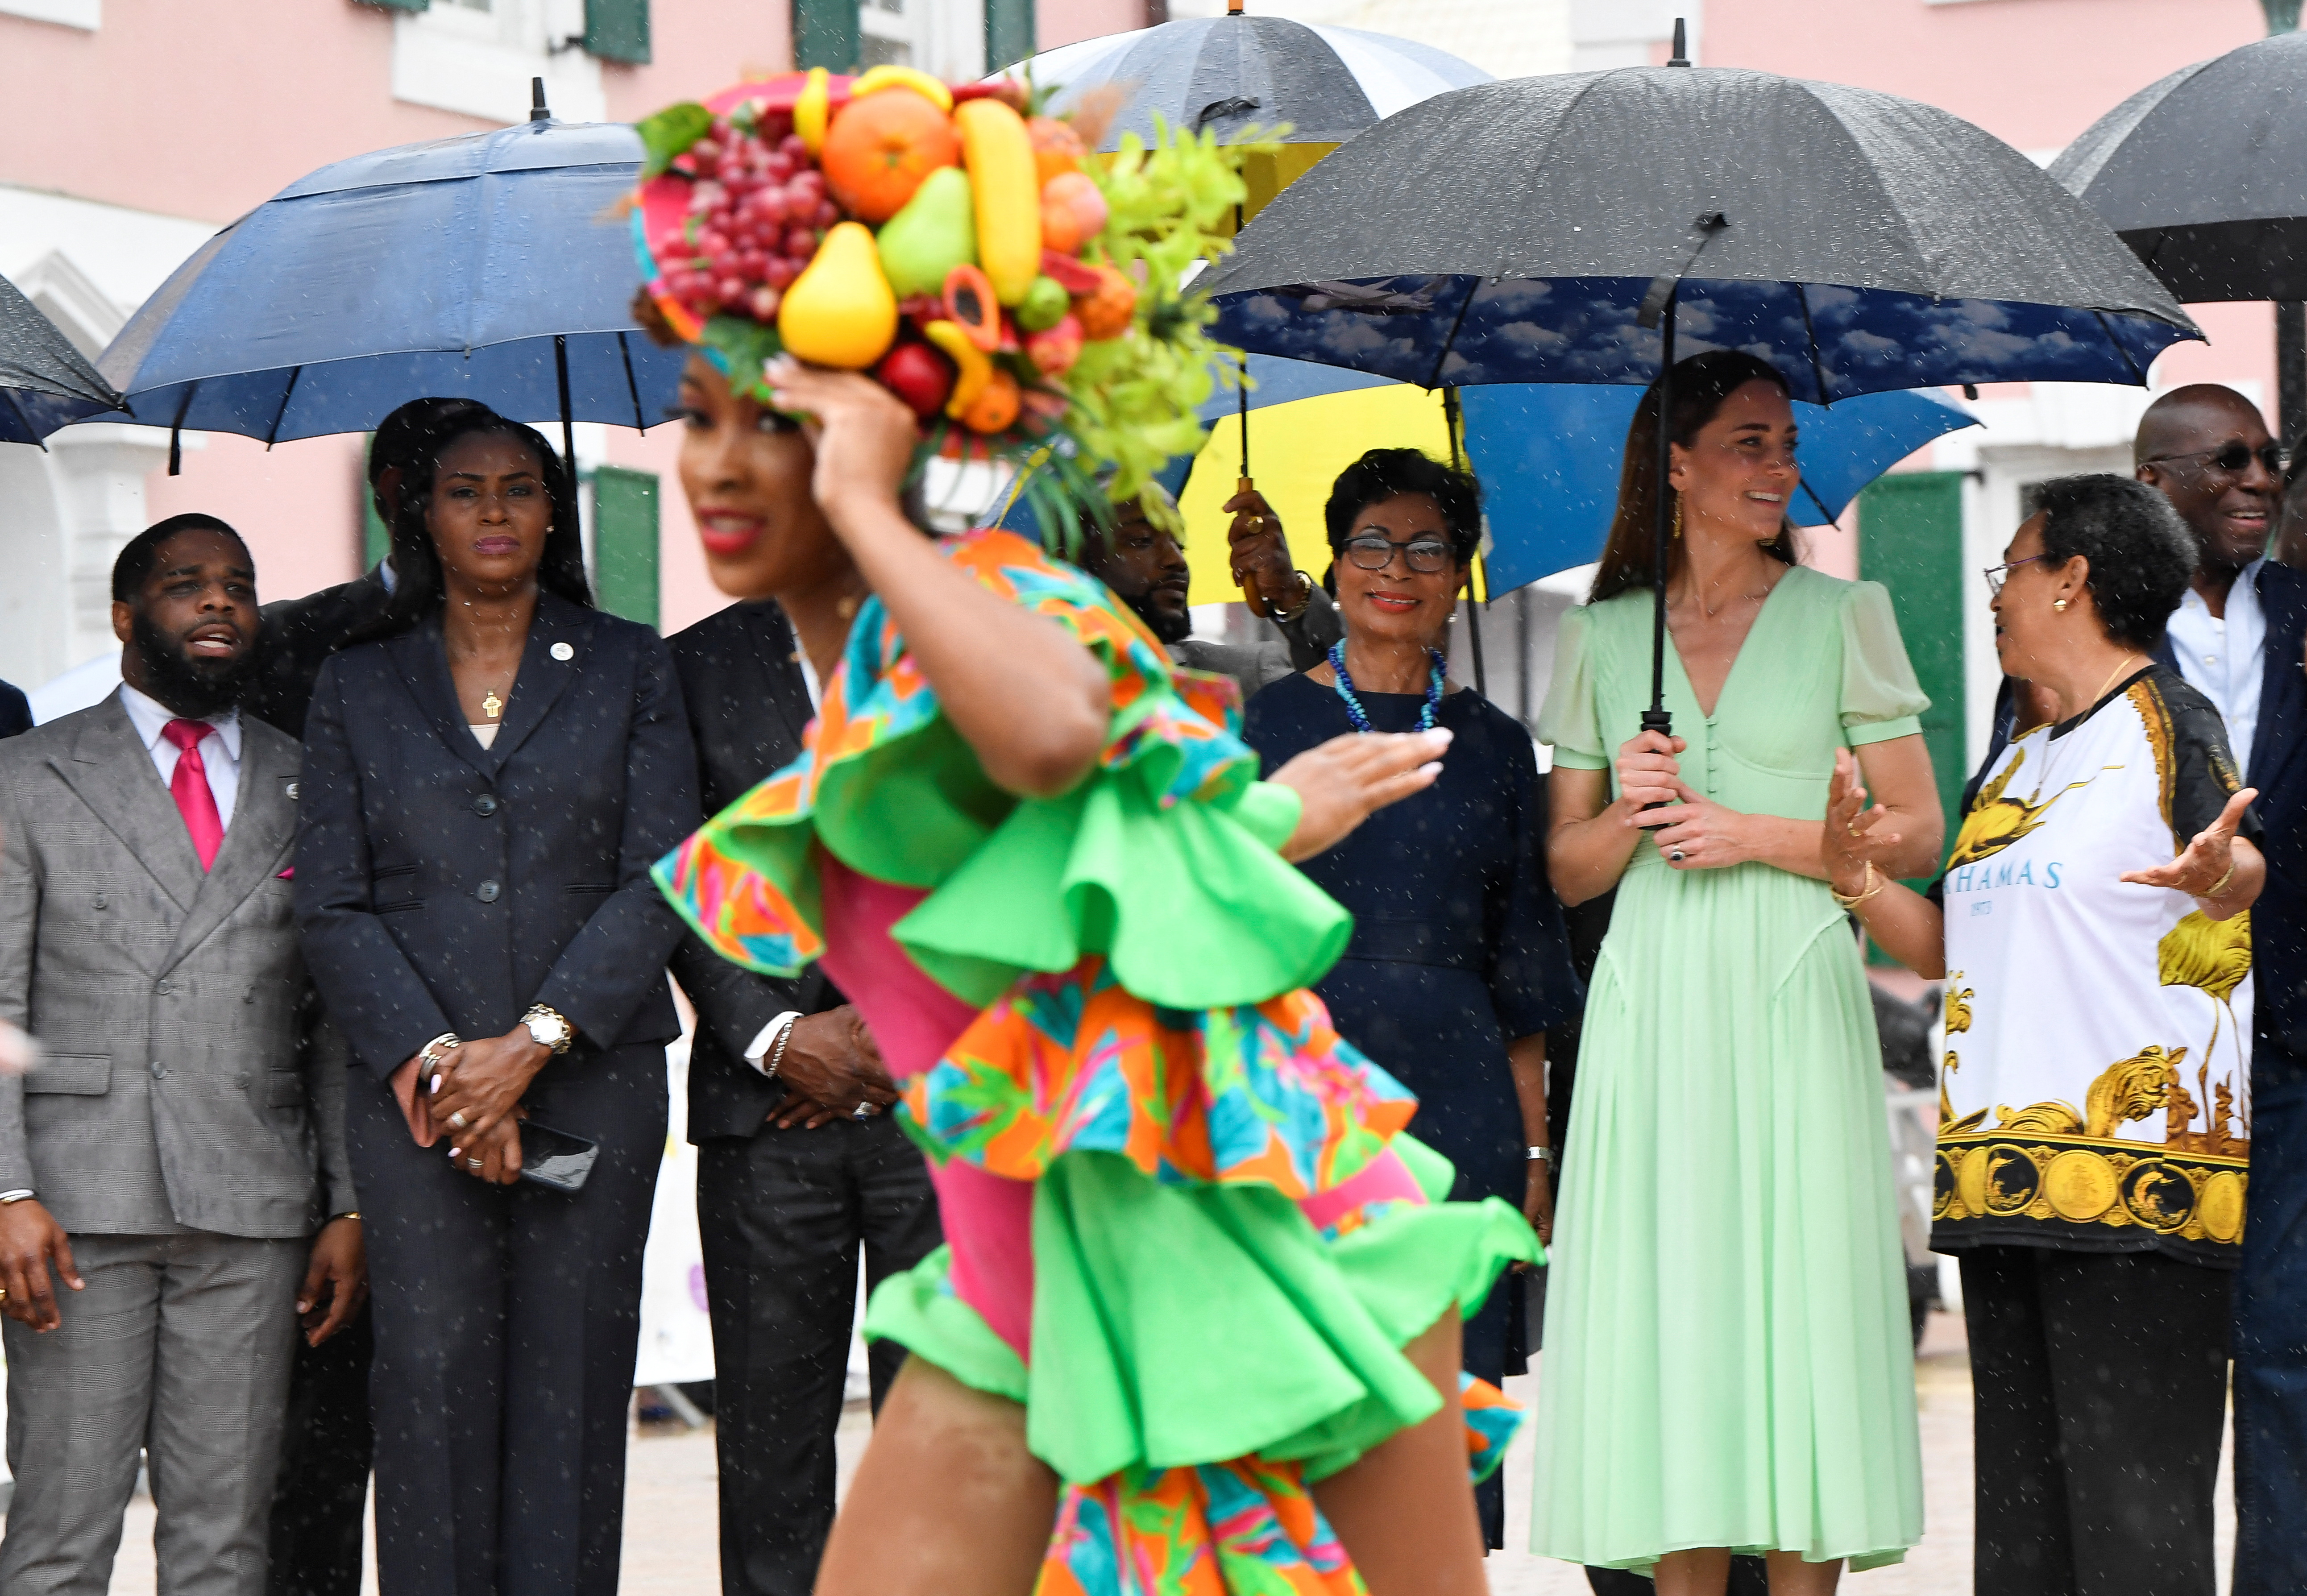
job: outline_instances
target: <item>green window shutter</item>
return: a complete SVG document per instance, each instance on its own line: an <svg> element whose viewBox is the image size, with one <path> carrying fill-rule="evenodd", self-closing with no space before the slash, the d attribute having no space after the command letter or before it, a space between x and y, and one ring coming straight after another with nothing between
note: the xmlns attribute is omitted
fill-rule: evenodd
<svg viewBox="0 0 2307 1596"><path fill-rule="evenodd" d="M861 45L858 0L793 0L792 17L794 62L798 69L821 67L842 74L853 71L858 63Z"/></svg>
<svg viewBox="0 0 2307 1596"><path fill-rule="evenodd" d="M659 477L652 473L602 465L594 471L596 597L603 610L655 627L659 622Z"/></svg>
<svg viewBox="0 0 2307 1596"><path fill-rule="evenodd" d="M989 74L1025 60L1035 53L1036 19L1034 0L984 0L985 63Z"/></svg>
<svg viewBox="0 0 2307 1596"><path fill-rule="evenodd" d="M1961 491L1966 474L1951 470L1889 473L1867 486L1860 496L1859 575L1888 588L1900 631L1920 686L1932 701L1920 720L1951 840L1958 828L1957 807L1968 774L1964 726L1965 678Z"/></svg>
<svg viewBox="0 0 2307 1596"><path fill-rule="evenodd" d="M357 3L365 4L373 8L402 13L419 13L429 9L430 0L357 0Z"/></svg>
<svg viewBox="0 0 2307 1596"><path fill-rule="evenodd" d="M644 65L651 61L649 0L585 0L586 32L584 48L596 58Z"/></svg>

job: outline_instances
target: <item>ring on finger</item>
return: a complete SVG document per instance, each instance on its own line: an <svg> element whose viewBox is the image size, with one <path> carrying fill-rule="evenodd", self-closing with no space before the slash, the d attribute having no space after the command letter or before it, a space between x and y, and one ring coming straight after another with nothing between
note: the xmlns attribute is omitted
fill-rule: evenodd
<svg viewBox="0 0 2307 1596"><path fill-rule="evenodd" d="M467 1128L468 1122L461 1110L450 1112L447 1121L450 1128L460 1130Z"/></svg>
<svg viewBox="0 0 2307 1596"><path fill-rule="evenodd" d="M485 1168L485 1161L479 1158L467 1157L465 1162L469 1169L477 1171Z"/></svg>
<svg viewBox="0 0 2307 1596"><path fill-rule="evenodd" d="M1671 862L1678 863L1685 861L1686 856L1684 851L1680 849L1671 850L1668 855Z"/></svg>

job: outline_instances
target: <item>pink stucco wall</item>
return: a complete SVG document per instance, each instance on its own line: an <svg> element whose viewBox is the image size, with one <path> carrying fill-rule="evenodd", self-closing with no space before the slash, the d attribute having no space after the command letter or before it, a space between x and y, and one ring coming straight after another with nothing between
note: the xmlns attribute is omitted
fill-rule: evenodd
<svg viewBox="0 0 2307 1596"><path fill-rule="evenodd" d="M0 182L216 224L227 223L313 167L365 150L476 131L485 121L395 100L391 92L392 15L351 0L106 0L102 27L92 32L0 16L0 100L14 112L0 150ZM198 508L227 519L250 538L266 598L292 596L353 576L359 565L360 441L349 437L305 440L266 450L252 440L219 435L185 451L182 476L151 473L145 492L152 518ZM773 0L660 0L652 8L654 63L639 68L603 64L604 90L611 116L631 120L676 99L706 93L754 70L784 70L791 62L790 8ZM709 584L674 472L677 430L653 426L648 435L611 428L609 459L662 476L661 618L670 632L726 602ZM1042 0L1042 47L1143 24L1143 0Z"/></svg>
<svg viewBox="0 0 2307 1596"><path fill-rule="evenodd" d="M1943 107L2030 154L2056 151L2133 92L2178 68L2266 36L2265 17L2255 0L1713 0L1705 5L1702 64L1743 66L1873 88ZM2257 382L2271 408L2275 394L2272 313L2264 304L2191 306L2210 345L2175 346L2149 373L2157 387L2195 382Z"/></svg>

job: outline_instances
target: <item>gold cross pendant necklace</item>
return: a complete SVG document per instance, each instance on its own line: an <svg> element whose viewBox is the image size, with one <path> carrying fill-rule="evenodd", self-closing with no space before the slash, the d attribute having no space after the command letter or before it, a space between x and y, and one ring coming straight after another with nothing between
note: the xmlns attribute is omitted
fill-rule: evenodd
<svg viewBox="0 0 2307 1596"><path fill-rule="evenodd" d="M486 692L482 704L485 713L492 721L499 718L505 705L493 688Z"/></svg>

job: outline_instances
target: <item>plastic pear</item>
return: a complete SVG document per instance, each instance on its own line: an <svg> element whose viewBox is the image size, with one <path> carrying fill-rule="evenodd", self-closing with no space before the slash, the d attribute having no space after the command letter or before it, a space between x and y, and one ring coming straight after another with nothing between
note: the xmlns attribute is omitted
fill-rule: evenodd
<svg viewBox="0 0 2307 1596"><path fill-rule="evenodd" d="M892 289L900 298L939 293L954 266L976 263L975 219L970 180L958 167L944 167L929 174L908 203L880 228L878 242L881 266Z"/></svg>
<svg viewBox="0 0 2307 1596"><path fill-rule="evenodd" d="M842 222L828 232L806 270L785 292L778 317L777 329L786 350L803 361L836 368L863 369L875 364L894 342L898 315L896 301L877 256L872 232L857 222Z"/></svg>

